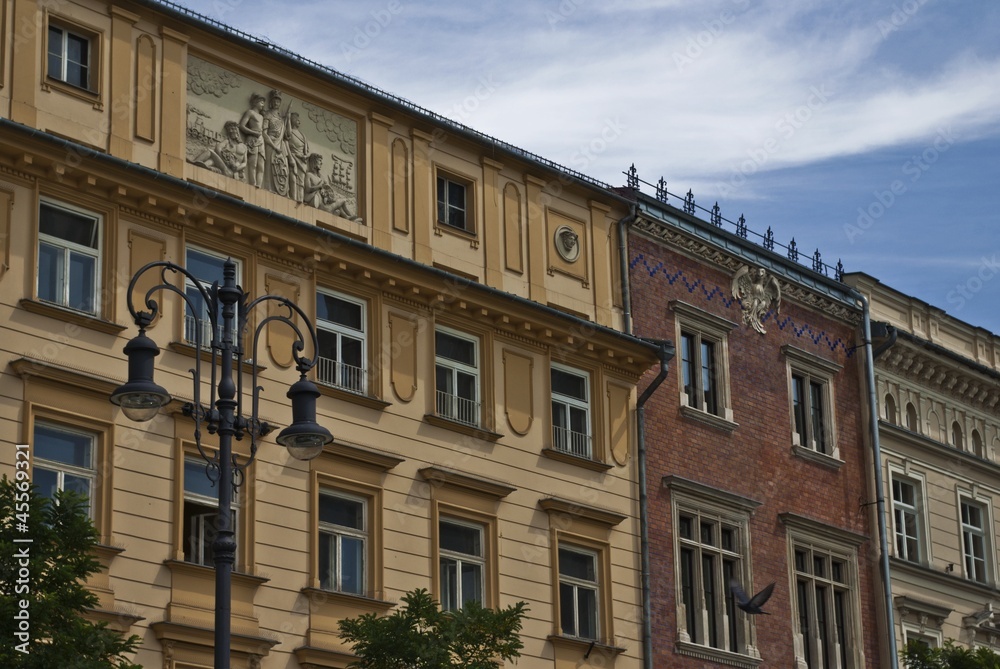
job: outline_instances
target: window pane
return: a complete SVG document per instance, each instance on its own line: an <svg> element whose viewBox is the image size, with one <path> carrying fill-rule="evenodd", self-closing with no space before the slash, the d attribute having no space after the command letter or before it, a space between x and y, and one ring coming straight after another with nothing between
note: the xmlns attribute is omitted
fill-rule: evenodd
<svg viewBox="0 0 1000 669"><path fill-rule="evenodd" d="M343 337L341 342L342 352L341 362L359 368L363 367L362 346L362 341L348 337Z"/></svg>
<svg viewBox="0 0 1000 669"><path fill-rule="evenodd" d="M459 371L456 375L457 379L457 390L456 395L464 399L472 401L476 401L477 397L477 381L476 377Z"/></svg>
<svg viewBox="0 0 1000 669"><path fill-rule="evenodd" d="M341 591L362 595L364 589L363 577L364 553L364 541L357 537L341 536Z"/></svg>
<svg viewBox="0 0 1000 669"><path fill-rule="evenodd" d="M448 204L452 207L464 210L466 203L466 189L464 185L449 181L448 184Z"/></svg>
<svg viewBox="0 0 1000 669"><path fill-rule="evenodd" d="M587 418L587 413L585 410L575 407L570 407L570 427L572 431L584 435L589 434L589 426Z"/></svg>
<svg viewBox="0 0 1000 669"><path fill-rule="evenodd" d="M225 259L210 255L189 247L186 251L186 257L185 268L200 280L210 285L217 279L221 285L223 278L223 267Z"/></svg>
<svg viewBox="0 0 1000 669"><path fill-rule="evenodd" d="M476 346L475 342L457 337L438 331L435 336L436 356L456 361L471 366L476 366Z"/></svg>
<svg viewBox="0 0 1000 669"><path fill-rule="evenodd" d="M317 318L335 323L361 331L363 327L363 310L362 305L321 293L317 297Z"/></svg>
<svg viewBox="0 0 1000 669"><path fill-rule="evenodd" d="M86 88L89 86L88 67L70 61L66 62L66 82L82 88Z"/></svg>
<svg viewBox="0 0 1000 669"><path fill-rule="evenodd" d="M566 372L558 369L552 368L551 373L552 393L572 397L585 402L588 401L587 384L587 379L583 376Z"/></svg>
<svg viewBox="0 0 1000 669"><path fill-rule="evenodd" d="M34 430L34 453L35 457L87 469L92 468L93 446L94 440L92 436L58 429L49 426L36 424Z"/></svg>
<svg viewBox="0 0 1000 669"><path fill-rule="evenodd" d="M482 579L482 565L474 563L469 563L463 562L461 571L462 585L462 602L463 606L468 602L472 601L483 604Z"/></svg>
<svg viewBox="0 0 1000 669"><path fill-rule="evenodd" d="M96 281L96 258L78 253L70 252L70 270L69 283L70 293L68 306L79 310L93 313L95 309Z"/></svg>
<svg viewBox="0 0 1000 669"><path fill-rule="evenodd" d="M691 539L692 535L693 519L689 516L685 516L681 515L678 520L680 536L687 539Z"/></svg>
<svg viewBox="0 0 1000 669"><path fill-rule="evenodd" d="M318 352L319 357L336 361L339 357L337 353L339 334L321 328L317 328Z"/></svg>
<svg viewBox="0 0 1000 669"><path fill-rule="evenodd" d="M50 499L54 497L58 489L58 475L56 471L48 469L35 465L32 474L32 482L38 489L40 496Z"/></svg>
<svg viewBox="0 0 1000 669"><path fill-rule="evenodd" d="M702 389L704 396L705 410L712 414L717 413L718 407L715 380L715 351L714 344L703 341L701 345L702 367Z"/></svg>
<svg viewBox="0 0 1000 669"><path fill-rule="evenodd" d="M441 521L440 526L440 549L475 556L482 557L482 528L469 527Z"/></svg>
<svg viewBox="0 0 1000 669"><path fill-rule="evenodd" d="M319 514L320 522L364 531L364 502L360 500L355 500L327 494L321 494L319 498Z"/></svg>
<svg viewBox="0 0 1000 669"><path fill-rule="evenodd" d="M191 493L213 499L218 500L218 487L208 477L206 467L204 463L194 460L185 460L184 467L184 486L185 492Z"/></svg>
<svg viewBox="0 0 1000 669"><path fill-rule="evenodd" d="M792 395L793 405L794 427L795 432L799 435L799 444L802 446L808 446L808 437L806 432L805 419L805 407L804 380L801 376L792 375Z"/></svg>
<svg viewBox="0 0 1000 669"><path fill-rule="evenodd" d="M68 473L64 475L64 490L72 491L80 495L89 500L91 496L91 478L79 476Z"/></svg>
<svg viewBox="0 0 1000 669"><path fill-rule="evenodd" d="M595 556L588 554L561 548L559 550L559 574L565 576L593 582L596 582L596 561Z"/></svg>
<svg viewBox="0 0 1000 669"><path fill-rule="evenodd" d="M577 636L576 613L574 595L575 588L571 584L560 583L560 623L563 633L568 635Z"/></svg>
<svg viewBox="0 0 1000 669"><path fill-rule="evenodd" d="M73 212L44 203L40 204L39 229L41 233L89 248L97 249L98 229L98 222L92 217Z"/></svg>
<svg viewBox="0 0 1000 669"><path fill-rule="evenodd" d="M335 577L336 571L335 556L336 554L335 549L336 535L320 531L319 535L318 558L319 576L321 587L330 590L335 589L336 585Z"/></svg>
<svg viewBox="0 0 1000 669"><path fill-rule="evenodd" d="M441 596L441 605L444 610L457 610L459 607L458 596L458 564L456 560L442 556L440 566Z"/></svg>
<svg viewBox="0 0 1000 669"><path fill-rule="evenodd" d="M597 639L597 591L585 588L578 588L577 592L578 604L579 608L577 637L592 639Z"/></svg>
<svg viewBox="0 0 1000 669"><path fill-rule="evenodd" d="M69 61L85 65L88 64L88 50L89 44L87 39L71 34L66 34L66 54Z"/></svg>

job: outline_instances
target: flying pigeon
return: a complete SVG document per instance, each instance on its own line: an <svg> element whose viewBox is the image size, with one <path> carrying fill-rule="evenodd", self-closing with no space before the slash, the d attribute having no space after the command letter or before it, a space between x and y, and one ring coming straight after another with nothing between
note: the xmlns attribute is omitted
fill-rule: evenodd
<svg viewBox="0 0 1000 669"><path fill-rule="evenodd" d="M768 614L760 608L768 601L771 596L775 583L773 582L768 585L752 597L748 597L738 580L731 578L730 587L732 592L736 598L738 608L749 614Z"/></svg>

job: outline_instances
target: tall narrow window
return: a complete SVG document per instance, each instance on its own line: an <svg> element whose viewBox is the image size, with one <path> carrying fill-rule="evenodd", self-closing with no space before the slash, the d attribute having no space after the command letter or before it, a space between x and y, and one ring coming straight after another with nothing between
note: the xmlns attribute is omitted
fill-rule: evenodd
<svg viewBox="0 0 1000 669"><path fill-rule="evenodd" d="M896 556L902 559L912 562L921 562L921 520L919 506L919 484L915 481L893 475L892 485L893 517L894 521Z"/></svg>
<svg viewBox="0 0 1000 669"><path fill-rule="evenodd" d="M552 413L553 429L553 447L557 450L563 451L585 458L593 458L590 421L590 401L589 376L579 371L553 364L551 370Z"/></svg>
<svg viewBox="0 0 1000 669"><path fill-rule="evenodd" d="M581 548L559 545L558 555L560 620L562 633L569 636L593 640L599 639L599 616L598 607L599 597L598 558L596 553Z"/></svg>
<svg viewBox="0 0 1000 669"><path fill-rule="evenodd" d="M794 556L796 591L795 605L797 610L798 631L802 638L803 659L810 669L847 669L855 666L854 655L848 640L851 613L854 609L852 587L848 580L849 571L847 562L836 555L816 547L803 545L796 546Z"/></svg>
<svg viewBox="0 0 1000 669"><path fill-rule="evenodd" d="M188 278L185 279L185 289L187 295L195 306L201 320L200 346L208 349L213 339L213 333L208 311L208 306L200 292L198 286L209 292L214 281L223 284L223 267L227 257L188 246L186 250L185 268L197 278L197 283ZM192 308L188 306L186 311L184 337L187 343L196 344L199 336ZM240 283L240 263L236 263L236 283ZM223 325L221 312L216 315L219 325ZM231 335L236 343L238 340L238 333L234 331ZM221 342L222 332L218 333Z"/></svg>
<svg viewBox="0 0 1000 669"><path fill-rule="evenodd" d="M101 220L97 215L43 200L39 209L39 235L37 293L39 299L90 314L97 314L99 307L99 281L101 230Z"/></svg>
<svg viewBox="0 0 1000 669"><path fill-rule="evenodd" d="M970 500L963 499L960 505L963 555L966 577L971 580L983 583L989 582L990 577L987 558L988 546L986 535L986 512L983 506Z"/></svg>
<svg viewBox="0 0 1000 669"><path fill-rule="evenodd" d="M964 450L965 447L964 442L964 437L962 427L958 421L954 421L952 425L952 445L959 450Z"/></svg>
<svg viewBox="0 0 1000 669"><path fill-rule="evenodd" d="M887 393L884 399L884 404L885 420L890 423L897 424L897 415L896 402L891 394Z"/></svg>
<svg viewBox="0 0 1000 669"><path fill-rule="evenodd" d="M713 414L719 414L719 402L717 372L717 343L705 339L698 333L682 331L681 339L682 347L682 376L688 406Z"/></svg>
<svg viewBox="0 0 1000 669"><path fill-rule="evenodd" d="M439 416L469 425L478 426L480 419L478 347L478 340L454 331L438 328L435 334L436 409Z"/></svg>
<svg viewBox="0 0 1000 669"><path fill-rule="evenodd" d="M92 498L95 475L95 462L96 436L92 433L47 423L36 422L34 427L33 450L33 483L38 487L40 495L52 499L57 491L66 490L78 493L87 500L89 512L93 515L93 505Z"/></svg>
<svg viewBox="0 0 1000 669"><path fill-rule="evenodd" d="M826 385L823 381L814 379L804 373L792 372L792 394L794 425L794 431L799 445L824 454L830 454L827 442L828 420L826 413L827 400Z"/></svg>
<svg viewBox="0 0 1000 669"><path fill-rule="evenodd" d="M329 490L321 490L319 496L319 581L323 589L360 595L364 594L366 579L366 546L368 539L367 504L365 499L343 494Z"/></svg>
<svg viewBox="0 0 1000 669"><path fill-rule="evenodd" d="M982 458L986 457L982 436L978 430L974 429L971 436L973 453L975 455Z"/></svg>
<svg viewBox="0 0 1000 669"><path fill-rule="evenodd" d="M454 611L463 608L470 600L484 605L484 572L485 568L484 547L484 528L479 525L451 520L441 519L439 523L439 534L441 605L444 610Z"/></svg>
<svg viewBox="0 0 1000 669"><path fill-rule="evenodd" d="M919 432L918 419L916 409L912 403L908 402L906 406L906 428L912 432Z"/></svg>
<svg viewBox="0 0 1000 669"><path fill-rule="evenodd" d="M91 40L87 37L75 33L55 25L50 25L48 31L48 60L47 72L49 77L72 85L85 90L91 90Z"/></svg>
<svg viewBox="0 0 1000 669"><path fill-rule="evenodd" d="M454 178L437 175L437 221L439 225L445 225L468 232L473 232L468 210L467 186Z"/></svg>
<svg viewBox="0 0 1000 669"><path fill-rule="evenodd" d="M184 462L183 549L184 561L211 567L214 563L212 544L217 535L218 485L209 479L204 462L196 458L186 458ZM238 535L239 521L239 509L238 498L234 489L231 511L231 527Z"/></svg>
<svg viewBox="0 0 1000 669"><path fill-rule="evenodd" d="M319 292L317 296L316 324L319 347L317 367L318 382L360 394L367 393L366 304L362 301L327 292Z"/></svg>

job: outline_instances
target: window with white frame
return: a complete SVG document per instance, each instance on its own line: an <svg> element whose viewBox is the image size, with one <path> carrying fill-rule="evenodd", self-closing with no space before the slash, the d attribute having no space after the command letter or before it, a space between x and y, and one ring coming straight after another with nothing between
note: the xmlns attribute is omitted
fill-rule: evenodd
<svg viewBox="0 0 1000 669"><path fill-rule="evenodd" d="M33 453L32 480L42 496L52 499L58 491L66 490L77 493L86 499L88 511L93 517L93 501L97 439L94 433L45 422L36 422L33 431Z"/></svg>
<svg viewBox="0 0 1000 669"><path fill-rule="evenodd" d="M453 611L463 608L469 601L484 605L485 572L484 529L482 525L451 519L441 518L439 522L440 598L442 610Z"/></svg>
<svg viewBox="0 0 1000 669"><path fill-rule="evenodd" d="M553 449L586 458L593 458L590 412L590 380L589 375L581 371L552 363L551 368L551 388Z"/></svg>
<svg viewBox="0 0 1000 669"><path fill-rule="evenodd" d="M988 512L983 504L968 498L961 498L960 502L963 560L966 578L981 583L987 583L991 580L990 565L990 548L986 529L988 525Z"/></svg>
<svg viewBox="0 0 1000 669"><path fill-rule="evenodd" d="M85 90L92 90L91 79L91 61L93 46L92 39L84 34L69 30L59 25L49 24L48 32L47 74L51 78Z"/></svg>
<svg viewBox="0 0 1000 669"><path fill-rule="evenodd" d="M455 177L439 173L437 177L437 224L468 232L474 232L468 204L468 195L471 190L466 182Z"/></svg>
<svg viewBox="0 0 1000 669"><path fill-rule="evenodd" d="M562 634L583 639L596 640L600 638L599 620L600 584L598 576L598 556L596 552L582 548L560 543L558 550L560 625Z"/></svg>
<svg viewBox="0 0 1000 669"><path fill-rule="evenodd" d="M195 312L190 305L186 309L185 316L184 341L195 346L200 335L200 344L202 348L209 348L214 337L207 304L202 296L198 286L210 293L213 282L223 285L223 266L228 257L188 245L185 257L185 268L196 277L197 283L185 276L185 290L188 297L195 306ZM239 261L233 260L236 264L236 284L240 282L241 265ZM201 329L199 333L194 315L196 311L201 321ZM215 315L221 328L222 323L221 304L220 311ZM238 334L234 331L232 335L236 344Z"/></svg>
<svg viewBox="0 0 1000 669"><path fill-rule="evenodd" d="M329 291L319 291L317 295L316 325L319 349L317 359L317 379L320 383L344 389L357 394L366 394L368 383L367 378L366 305L364 301Z"/></svg>
<svg viewBox="0 0 1000 669"><path fill-rule="evenodd" d="M923 527L921 485L918 481L893 472L892 477L892 501L896 556L904 560L918 563L923 561Z"/></svg>
<svg viewBox="0 0 1000 669"><path fill-rule="evenodd" d="M793 448L800 449L839 459L839 448L836 442L833 408L833 377L842 369L839 365L802 350L786 345L781 348L788 364L792 442Z"/></svg>
<svg viewBox="0 0 1000 669"><path fill-rule="evenodd" d="M183 549L184 561L207 566L215 564L211 545L217 536L218 490L218 482L213 482L208 476L205 462L197 458L185 458L183 478L184 484L183 519ZM234 533L239 534L239 510L238 495L233 491L230 523Z"/></svg>
<svg viewBox="0 0 1000 669"><path fill-rule="evenodd" d="M435 332L436 411L438 416L468 425L478 426L480 421L479 380L479 339L446 328L438 327Z"/></svg>
<svg viewBox="0 0 1000 669"><path fill-rule="evenodd" d="M808 669L849 669L856 666L850 632L855 608L850 566L846 559L820 547L802 544L794 547L795 594L794 602L797 619L797 629L802 639L802 656Z"/></svg>
<svg viewBox="0 0 1000 669"><path fill-rule="evenodd" d="M99 311L101 248L101 216L77 208L47 200L42 200L39 207L39 224L37 290L38 299L87 313L96 315Z"/></svg>
<svg viewBox="0 0 1000 669"><path fill-rule="evenodd" d="M318 571L321 589L360 595L365 594L367 544L368 540L367 499L327 489L321 489L319 495L319 522Z"/></svg>
<svg viewBox="0 0 1000 669"><path fill-rule="evenodd" d="M681 411L686 416L729 430L735 429L728 379L728 334L735 324L683 302L672 301L669 306L675 315L676 335L680 348L679 374Z"/></svg>

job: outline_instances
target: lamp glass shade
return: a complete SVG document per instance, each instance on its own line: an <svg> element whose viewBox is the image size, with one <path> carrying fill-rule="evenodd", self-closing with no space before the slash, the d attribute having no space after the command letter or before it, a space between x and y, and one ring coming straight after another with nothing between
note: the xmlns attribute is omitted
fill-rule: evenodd
<svg viewBox="0 0 1000 669"><path fill-rule="evenodd" d="M150 420L157 415L159 409L171 401L171 397L162 387L147 381L127 383L114 392L111 397L111 402L121 407L126 417L133 421L142 422Z"/></svg>
<svg viewBox="0 0 1000 669"><path fill-rule="evenodd" d="M276 438L277 442L288 449L290 456L300 460L309 460L318 456L322 451L325 444L333 441L333 436L327 429L314 422L298 422L291 425L282 430Z"/></svg>

